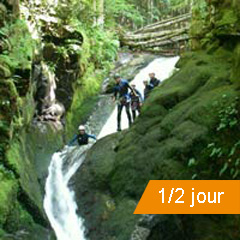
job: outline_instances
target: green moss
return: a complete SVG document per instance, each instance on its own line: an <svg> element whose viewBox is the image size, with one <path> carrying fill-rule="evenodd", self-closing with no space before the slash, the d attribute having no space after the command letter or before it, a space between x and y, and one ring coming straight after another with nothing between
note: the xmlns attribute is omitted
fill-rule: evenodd
<svg viewBox="0 0 240 240"><path fill-rule="evenodd" d="M35 113L35 102L33 98L33 94L32 92L28 92L24 98L20 98L22 99L22 103L20 107L18 108L20 108L23 124L25 126L31 125L30 124L31 122Z"/></svg>
<svg viewBox="0 0 240 240"><path fill-rule="evenodd" d="M52 154L63 146L62 132L56 131L50 124L46 124L40 129L35 126L29 126L28 129L23 129L18 133L18 137L13 139L10 143L10 147L6 153L6 163L20 178L19 180L22 188L30 197L39 208L42 209L42 195L38 179L43 180L46 176L49 163L50 163Z"/></svg>
<svg viewBox="0 0 240 240"><path fill-rule="evenodd" d="M41 209L42 209L42 205L41 201L42 199L42 195L40 190L38 181L34 165L33 160L34 159L30 158L26 143L27 142L25 137L24 134L23 135L20 139L21 140L14 140L9 144L11 145L10 149L6 152L7 165L17 173L20 177L20 183L24 191L26 191L30 198L32 198L33 202Z"/></svg>
<svg viewBox="0 0 240 240"><path fill-rule="evenodd" d="M219 27L225 25L229 25L233 24L234 25L238 20L238 16L237 18L236 11L234 9L230 8L226 8L226 10L225 8L223 12L222 10L222 17L220 21L217 21L217 26Z"/></svg>
<svg viewBox="0 0 240 240"><path fill-rule="evenodd" d="M117 192L125 188L126 193L130 191L126 181L126 175L135 176L130 178L130 186L135 185L134 190L131 190L131 194L140 195L140 187L144 185L144 180L156 178L162 175L155 176L152 172L155 166L166 159L172 160L185 159L184 155L188 155L195 142L199 142L206 141L209 137L209 132L213 130L218 121L218 115L219 107L215 106L213 102L218 102L223 108L229 105L235 98L238 95L234 87L230 85L229 78L230 64L222 62L220 57L205 55L200 52L192 56L191 60L187 62L180 72L175 74L171 79L165 81L160 88L153 92L143 109L143 115L140 117L135 129L136 133L127 134L124 141L121 145L117 158L119 163L111 181L112 191ZM166 171L167 175L174 179L182 175L180 170L172 173ZM157 120L152 123L155 127L145 123L151 121L145 117L155 115ZM145 161L148 157L146 156L152 156L151 162L146 166ZM137 171L144 168L144 176ZM132 166L123 172L119 169L127 169L126 165ZM221 97L225 94L228 101L226 101ZM136 158L138 158L137 168L134 163ZM159 106L158 112L153 106ZM160 110L160 106L164 107L164 111ZM144 153L139 149L145 149ZM137 134L144 134L141 137ZM134 145L130 144L133 141ZM179 167L181 170L181 163Z"/></svg>
<svg viewBox="0 0 240 240"><path fill-rule="evenodd" d="M11 240L16 239L16 235L18 235L20 231L25 233L24 234L23 236L24 240L28 240L49 239L56 239L52 236L51 238L51 235L49 231L45 229L41 226L35 223L33 217L29 214L28 210L23 207L19 202L16 202L9 215L5 224L4 228L4 232L2 232L2 237L0 232L0 234L1 240Z"/></svg>
<svg viewBox="0 0 240 240"><path fill-rule="evenodd" d="M0 229L0 238L1 238L6 234L4 230L1 228Z"/></svg>
<svg viewBox="0 0 240 240"><path fill-rule="evenodd" d="M68 139L72 138L73 134L76 133L77 127L81 124L82 124L86 121L94 107L97 102L97 97L93 95L85 95L83 90L83 93L82 90L78 90L74 95L74 97L71 109L67 115L67 137Z"/></svg>
<svg viewBox="0 0 240 240"><path fill-rule="evenodd" d="M34 44L34 43L29 32L26 24L25 21L21 20L16 20L16 21L9 25L7 25L3 28L1 29L2 33L8 37L9 45L8 49L4 51L2 57L1 55L1 59L5 59L5 60L9 65L13 71L17 68L20 69L31 69L31 62Z"/></svg>
<svg viewBox="0 0 240 240"><path fill-rule="evenodd" d="M93 64L90 64L87 69L86 73L78 80L78 83L75 83L74 89L75 89L71 106L71 108L67 115L67 134L68 138L71 138L72 136L76 131L78 125L86 121L93 108L97 102L98 97L96 97L100 90L101 84L104 78L104 73L100 72L96 72L96 71Z"/></svg>
<svg viewBox="0 0 240 240"><path fill-rule="evenodd" d="M41 128L33 125L28 127L25 141L26 146L27 144L27 152L30 159L32 160L37 178L41 181L41 186L43 187L45 183L45 179L48 173L48 167L51 160L52 154L62 148L64 144L63 139L63 132L56 130L51 124L47 123L41 126Z"/></svg>
<svg viewBox="0 0 240 240"><path fill-rule="evenodd" d="M116 209L110 214L109 219L106 220L108 221L103 222L103 230L105 229L110 232L109 233L109 238L114 238L119 240L123 240L128 239L132 232L133 232L136 222L139 218L140 217L133 214L133 213L136 207L136 203L132 200L128 199L123 199L116 204ZM124 222L121 221L124 219Z"/></svg>
<svg viewBox="0 0 240 240"><path fill-rule="evenodd" d="M240 45L239 43L236 47L235 51L234 52L234 66L232 70L231 79L232 82L239 84L240 82L240 70L239 72L240 66Z"/></svg>
<svg viewBox="0 0 240 240"><path fill-rule="evenodd" d="M0 189L1 187L0 196L0 227L2 227L6 222L6 220L9 214L13 208L14 208L17 196L17 186L18 186L17 182L14 178L14 175L6 170L1 166L0 173Z"/></svg>
<svg viewBox="0 0 240 240"><path fill-rule="evenodd" d="M234 36L237 37L240 25L239 24L239 8L237 3L236 5L236 1L231 1L226 0L219 2L220 1L215 1L211 4L215 5L216 9L214 16L212 17L214 22L215 27L212 31L216 37L221 38L219 39L224 40L224 42L228 42L227 35L231 38ZM229 45L233 46L233 43Z"/></svg>
<svg viewBox="0 0 240 240"><path fill-rule="evenodd" d="M216 130L221 121L219 117L220 112L235 103L239 93L236 86L229 80L233 61L231 52L219 47L214 54L207 54L202 51L188 54L177 64L181 69L159 87L155 89L147 100L141 114L130 130L107 137L95 145L78 174L76 182L80 185L84 182L84 186L79 186L77 190L79 202L84 206L89 206L96 216L106 216L106 223L96 219L92 225L92 218L88 218L88 214L84 214L88 226L97 229L89 236L94 236L98 233L106 239L113 237L121 240L121 236L116 233L119 229L125 229L126 233L122 230L123 239L129 238L138 220L129 216L134 207L127 205L128 199L139 200L147 184L150 179L168 180L191 179L219 179L219 172L223 165L222 159L211 159L207 146L218 137L220 142L224 145L231 139L231 144L240 137L238 129L229 129L219 135ZM210 228L208 232L200 237L200 232L205 232L205 225L198 226L198 230L191 222L191 216L184 217L178 216L172 218L167 216L166 219L158 219L159 226L166 226L169 230L181 225L172 236L162 230L152 227L152 236L162 236L167 239L173 239L177 236L181 236L181 240L189 237L200 240L213 239L213 236L219 236L218 230L227 238L227 233L233 240L229 230L222 232L221 228L230 221L228 217L222 216L221 226L211 234ZM103 193L110 194L110 198L115 204L116 209L110 213L105 210L103 201L98 200ZM91 196L80 197L91 188ZM194 159L195 165L189 166L189 159ZM204 220L211 224L211 215ZM201 218L196 216L194 224ZM233 217L229 217L233 228ZM93 204L90 199L98 199ZM120 206L128 206L123 211ZM106 154L101 153L104 147ZM124 225L127 221L128 226Z"/></svg>
<svg viewBox="0 0 240 240"><path fill-rule="evenodd" d="M96 95L98 95L102 83L113 67L113 62L117 56L117 52L119 45L117 38L114 33L108 31L104 31L98 28L91 29L79 27L78 29L81 33L83 37L83 43L79 52L77 53L79 54L81 75L73 85L74 91L73 99L70 110L68 112L66 121L67 131L67 137L70 139L75 132L77 127L80 123L84 123L91 112L97 101Z"/></svg>
<svg viewBox="0 0 240 240"><path fill-rule="evenodd" d="M20 153L19 155L19 153L21 149L21 147L19 143L20 142L12 142L11 147L11 149L7 152L6 156L7 158L7 162L11 169L12 169L19 174L20 171L22 171L21 167L21 163L18 158L19 158Z"/></svg>

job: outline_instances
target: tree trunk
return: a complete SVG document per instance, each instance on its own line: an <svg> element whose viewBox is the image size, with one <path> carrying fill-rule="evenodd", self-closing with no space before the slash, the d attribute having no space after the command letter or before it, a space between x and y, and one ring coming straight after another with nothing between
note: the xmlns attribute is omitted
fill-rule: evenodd
<svg viewBox="0 0 240 240"><path fill-rule="evenodd" d="M160 29L166 27L170 27L168 26L172 25L186 21L190 21L188 20L191 19L191 15L192 14L188 13L186 14L172 18L168 19L152 24L146 26L134 32L135 34L138 33L142 33L153 32Z"/></svg>
<svg viewBox="0 0 240 240"><path fill-rule="evenodd" d="M187 32L189 31L189 27L185 27L181 29L170 30L166 30L158 32L150 33L141 34L131 35L126 35L121 38L125 41L137 41L144 40L153 39L166 36L170 36L174 34L174 35L178 34L182 34L183 32Z"/></svg>
<svg viewBox="0 0 240 240"><path fill-rule="evenodd" d="M98 0L93 0L93 9L94 15L93 19L94 17L93 21L93 25L96 26L97 24L97 2L96 1Z"/></svg>
<svg viewBox="0 0 240 240"><path fill-rule="evenodd" d="M103 28L104 22L104 0L93 0L93 4L94 18L94 24L92 25L97 26L102 26Z"/></svg>
<svg viewBox="0 0 240 240"><path fill-rule="evenodd" d="M8 0L9 4L13 6L13 14L15 18L18 18L20 14L20 4L19 0L9 0L9 2Z"/></svg>
<svg viewBox="0 0 240 240"><path fill-rule="evenodd" d="M104 0L98 0L98 8L99 16L98 14L97 24L98 26L102 26L103 28L104 24Z"/></svg>
<svg viewBox="0 0 240 240"><path fill-rule="evenodd" d="M156 38L146 41L138 41L124 40L122 41L124 45L135 47L152 47L161 46L173 43L180 41L188 40L189 38L189 37L186 31L179 31L162 37L160 38Z"/></svg>

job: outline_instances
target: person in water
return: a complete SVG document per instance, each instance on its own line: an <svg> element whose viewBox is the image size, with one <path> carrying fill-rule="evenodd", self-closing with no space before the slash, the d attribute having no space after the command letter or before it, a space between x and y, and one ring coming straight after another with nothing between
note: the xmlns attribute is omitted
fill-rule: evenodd
<svg viewBox="0 0 240 240"><path fill-rule="evenodd" d="M121 79L120 75L118 74L117 73L114 77L116 84L114 88L114 94L113 99L115 102L118 98L118 104L117 102L118 107L117 122L117 131L121 131L121 115L123 107L125 107L128 119L129 124L129 128L130 127L132 123L132 119L130 111L130 105L131 97L130 99L129 88L132 92L133 91L132 87L129 84L127 80Z"/></svg>
<svg viewBox="0 0 240 240"><path fill-rule="evenodd" d="M80 132L76 135L74 137L70 142L68 145L71 146L75 143L76 140L80 146L85 145L87 145L89 142L89 138L91 138L95 140L97 140L95 135L91 135L86 133L85 126L81 125L80 125L78 129L79 131Z"/></svg>
<svg viewBox="0 0 240 240"><path fill-rule="evenodd" d="M144 100L146 100L149 96L149 95L153 88L149 83L148 80L144 80L143 83L145 87L144 90Z"/></svg>
<svg viewBox="0 0 240 240"><path fill-rule="evenodd" d="M150 80L150 86L153 88L157 87L160 83L160 79L159 81L155 76L155 73L151 73L149 74Z"/></svg>
<svg viewBox="0 0 240 240"><path fill-rule="evenodd" d="M141 93L136 89L136 85L135 84L131 84L131 86L134 91L133 93L133 90L130 94L131 100L131 109L133 118L133 122L136 118L136 113L137 111L139 115L141 111L141 108L143 100Z"/></svg>

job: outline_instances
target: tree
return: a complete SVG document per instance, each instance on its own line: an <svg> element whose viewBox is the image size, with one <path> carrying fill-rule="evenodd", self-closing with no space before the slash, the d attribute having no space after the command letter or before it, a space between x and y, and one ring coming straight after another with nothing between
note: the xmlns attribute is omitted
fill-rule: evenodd
<svg viewBox="0 0 240 240"><path fill-rule="evenodd" d="M94 26L99 26L103 27L104 23L104 0L93 0L93 4L94 18Z"/></svg>

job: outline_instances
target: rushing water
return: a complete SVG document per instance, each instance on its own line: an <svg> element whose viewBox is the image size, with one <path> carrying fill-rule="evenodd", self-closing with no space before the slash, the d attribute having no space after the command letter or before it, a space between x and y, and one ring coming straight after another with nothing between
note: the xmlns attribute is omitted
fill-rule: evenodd
<svg viewBox="0 0 240 240"><path fill-rule="evenodd" d="M144 87L143 82L144 80L148 80L149 78L148 74L152 72L156 73L156 77L162 81L171 76L172 72L173 74L174 67L179 58L180 57L174 57L170 58L160 58L156 59L150 63L147 67L142 69L136 76L132 82L136 84L136 89L140 91L143 96ZM102 129L99 135L99 138L101 138L112 133L116 132L117 126L116 121L117 111L117 107L116 107ZM124 129L128 128L128 122L126 113L124 109L123 110L122 115L121 128Z"/></svg>
<svg viewBox="0 0 240 240"><path fill-rule="evenodd" d="M58 240L84 240L84 234L83 221L76 215L77 206L74 199L74 192L68 188L68 183L71 178L75 173L82 163L84 159L86 150L87 150L85 146L83 148L79 149L74 148L66 146L62 152L58 152L53 155L51 163L49 167L49 175L46 182L46 195L44 201L44 207L50 222L54 230Z"/></svg>
<svg viewBox="0 0 240 240"><path fill-rule="evenodd" d="M60 152L55 153L52 157L51 163L49 167L49 173L45 187L46 193L44 201L44 207L50 222L54 230L58 240L84 240L84 221L77 214L77 207L74 196L75 195L68 185L71 178L76 172L84 161L86 153L92 144L87 145L89 146L77 147L69 147L67 146ZM138 90L143 93L143 80L148 79L148 74L151 72L155 72L158 79L163 80L167 78L172 74L175 65L179 57L175 57L173 58L159 58L150 63L147 67L141 70L136 76L133 81L135 83ZM115 108L103 127L98 136L98 139L115 132L117 124L116 122L117 108ZM125 113L123 110L122 123L122 129L127 128L127 118ZM93 126L95 121L99 122L98 119L99 114L95 114L89 121L89 126Z"/></svg>

